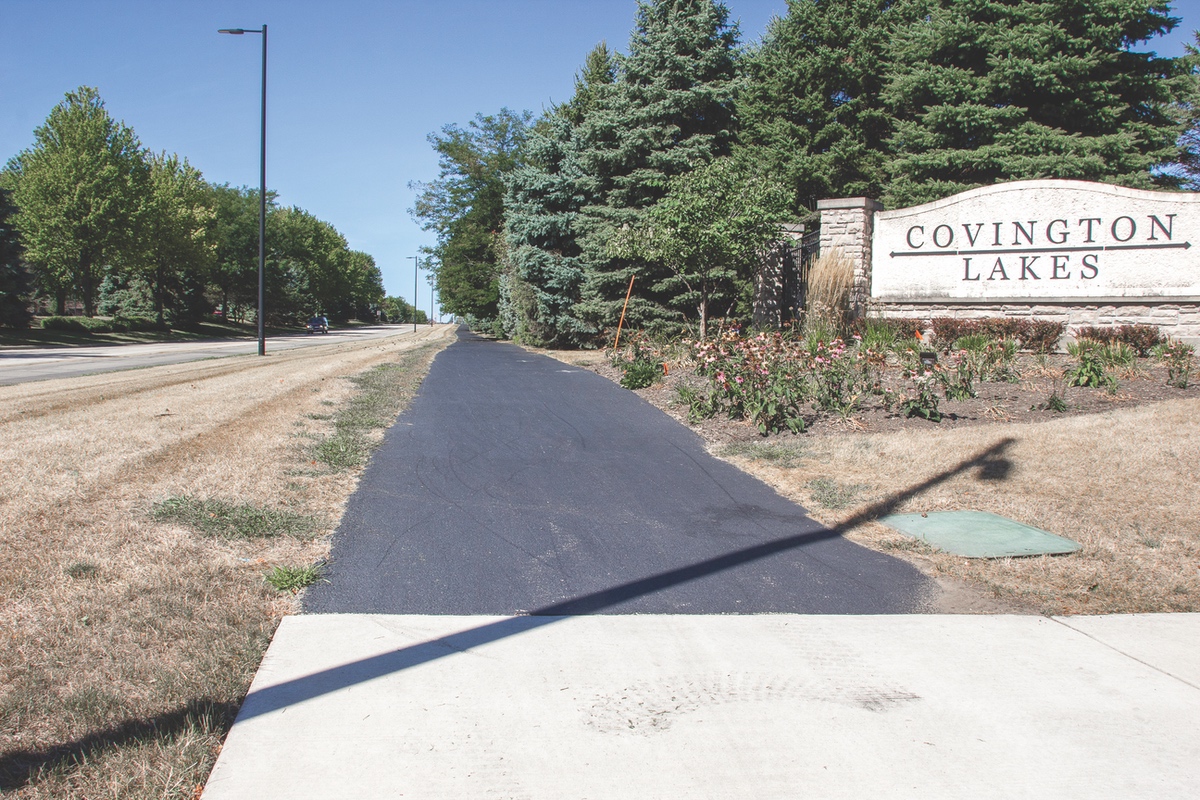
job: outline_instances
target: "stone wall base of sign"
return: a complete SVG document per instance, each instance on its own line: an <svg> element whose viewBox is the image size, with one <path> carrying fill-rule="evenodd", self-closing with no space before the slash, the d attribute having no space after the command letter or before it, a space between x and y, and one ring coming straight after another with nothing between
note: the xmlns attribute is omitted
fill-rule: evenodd
<svg viewBox="0 0 1200 800"><path fill-rule="evenodd" d="M1006 318L1020 318L1061 322L1066 328L1065 334L1070 337L1076 329L1087 326L1106 327L1140 324L1158 326L1165 335L1191 342L1200 341L1200 298L1188 298L1183 302L1164 302L1159 299L1136 302L1125 300L1106 302L1077 298L1051 302L1039 301L1035 303L1007 302L993 303L938 301L890 301L873 297L868 308L868 316L919 319L926 321L939 317L959 319Z"/></svg>

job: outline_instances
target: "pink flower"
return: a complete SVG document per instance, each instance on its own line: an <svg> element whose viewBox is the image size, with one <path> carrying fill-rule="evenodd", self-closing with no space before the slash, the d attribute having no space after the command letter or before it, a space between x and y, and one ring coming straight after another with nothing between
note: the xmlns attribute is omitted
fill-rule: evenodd
<svg viewBox="0 0 1200 800"><path fill-rule="evenodd" d="M735 378L736 383L740 384L743 383L743 379L740 375Z"/></svg>

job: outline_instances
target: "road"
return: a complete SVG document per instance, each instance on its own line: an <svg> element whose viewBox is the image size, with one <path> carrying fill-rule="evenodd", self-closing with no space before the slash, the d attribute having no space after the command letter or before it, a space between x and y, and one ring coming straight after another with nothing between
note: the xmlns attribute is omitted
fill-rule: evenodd
<svg viewBox="0 0 1200 800"><path fill-rule="evenodd" d="M238 339L185 342L67 347L0 348L0 385L78 376L118 370L133 369L222 357L257 353L257 339ZM310 346L399 335L412 330L409 326L372 326L349 329L332 330L326 335L301 334L269 337L266 346L269 353Z"/></svg>
<svg viewBox="0 0 1200 800"><path fill-rule="evenodd" d="M758 481L708 454L699 437L634 394L593 373L518 348L460 333L460 340L438 355L419 395L389 433L363 477L334 538L328 582L309 588L306 611L411 614L749 613L890 613L923 610L931 584L906 562L855 545L811 520L802 509Z"/></svg>

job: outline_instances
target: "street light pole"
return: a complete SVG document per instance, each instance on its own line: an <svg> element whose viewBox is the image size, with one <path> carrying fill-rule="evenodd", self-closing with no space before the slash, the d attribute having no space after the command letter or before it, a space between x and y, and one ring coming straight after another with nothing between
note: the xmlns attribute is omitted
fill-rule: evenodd
<svg viewBox="0 0 1200 800"><path fill-rule="evenodd" d="M257 321L258 333L258 355L265 356L265 230L266 208L266 160L265 156L266 142L267 76L267 26L265 22L260 29L219 29L219 33L236 35L253 34L261 34L262 42L261 99L260 184L258 292Z"/></svg>
<svg viewBox="0 0 1200 800"><path fill-rule="evenodd" d="M419 265L419 256L413 256L408 258L414 259L414 300L412 305L413 309L413 332L415 333L417 329L417 296Z"/></svg>

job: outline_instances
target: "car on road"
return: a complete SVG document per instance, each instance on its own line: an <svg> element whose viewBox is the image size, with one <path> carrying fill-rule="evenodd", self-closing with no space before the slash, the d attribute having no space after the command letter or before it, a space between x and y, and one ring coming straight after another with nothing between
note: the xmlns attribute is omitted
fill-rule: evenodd
<svg viewBox="0 0 1200 800"><path fill-rule="evenodd" d="M319 315L311 317L305 326L309 334L318 332L327 334L329 330L328 320L325 316Z"/></svg>

